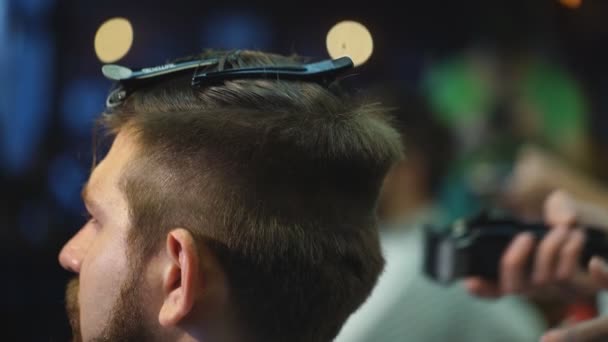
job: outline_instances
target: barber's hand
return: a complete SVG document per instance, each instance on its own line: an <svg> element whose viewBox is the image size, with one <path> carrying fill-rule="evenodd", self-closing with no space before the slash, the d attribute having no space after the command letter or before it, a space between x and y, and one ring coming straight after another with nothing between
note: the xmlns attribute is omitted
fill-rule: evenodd
<svg viewBox="0 0 608 342"><path fill-rule="evenodd" d="M548 332L541 338L541 342L581 342L608 341L608 317L602 317L592 320L583 322L570 327L555 329ZM596 283L601 285L608 290L608 266L605 260L595 257L590 261L589 268L589 273Z"/></svg>
<svg viewBox="0 0 608 342"><path fill-rule="evenodd" d="M587 184L591 182L590 178L556 155L534 145L524 145L519 152L510 175L501 196L504 204L525 217L537 217L543 210L548 195L557 189L563 189L571 193L580 193Z"/></svg>
<svg viewBox="0 0 608 342"><path fill-rule="evenodd" d="M508 294L525 294L529 295L556 289L563 295L574 297L579 294L591 294L598 290L598 284L579 267L579 260L585 240L585 236L582 230L576 226L577 223L598 226L606 226L608 222L608 210L601 210L595 207L579 202L563 191L556 191L549 196L545 202L544 214L546 223L551 227L551 231L540 241L536 241L530 233L522 233L513 240L501 259L498 283L489 282L481 278L470 278L465 281L465 285L470 292L480 297L497 297ZM531 275L528 265L532 264ZM536 246L536 254L533 253Z"/></svg>
<svg viewBox="0 0 608 342"><path fill-rule="evenodd" d="M565 163L561 162L545 151L537 147L530 145L526 145L520 149L507 183L501 196L506 205L510 207L515 211L525 216L536 216L543 211L543 205L548 195L562 184L562 176L569 167Z"/></svg>

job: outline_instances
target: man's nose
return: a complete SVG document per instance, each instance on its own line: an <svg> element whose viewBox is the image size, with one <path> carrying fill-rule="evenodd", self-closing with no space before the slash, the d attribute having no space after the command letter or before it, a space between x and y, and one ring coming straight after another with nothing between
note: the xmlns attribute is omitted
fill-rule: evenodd
<svg viewBox="0 0 608 342"><path fill-rule="evenodd" d="M93 228L85 226L78 231L63 247L58 257L60 265L65 269L76 273L80 272L81 265L91 244L93 241L95 235L95 231Z"/></svg>

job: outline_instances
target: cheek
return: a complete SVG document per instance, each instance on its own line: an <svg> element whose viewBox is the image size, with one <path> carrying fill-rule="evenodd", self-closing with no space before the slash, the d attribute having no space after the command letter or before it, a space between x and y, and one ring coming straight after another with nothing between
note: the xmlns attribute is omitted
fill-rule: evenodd
<svg viewBox="0 0 608 342"><path fill-rule="evenodd" d="M80 300L80 314L82 334L85 339L98 335L103 329L110 318L110 314L119 295L127 273L127 264L124 249L124 245L119 239L106 236L101 233L96 238L89 250L81 268L79 302Z"/></svg>

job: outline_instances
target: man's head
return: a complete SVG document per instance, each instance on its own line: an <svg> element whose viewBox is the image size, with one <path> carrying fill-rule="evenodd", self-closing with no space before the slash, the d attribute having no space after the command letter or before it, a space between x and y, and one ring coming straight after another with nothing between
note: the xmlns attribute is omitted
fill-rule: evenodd
<svg viewBox="0 0 608 342"><path fill-rule="evenodd" d="M231 80L198 89L190 87L191 74L186 73L138 88L122 104L105 115L103 121L116 138L108 154L93 170L84 195L92 218L64 248L60 256L61 264L79 273L80 284L68 292L68 310L75 313L71 320L80 327L83 339L114 340L118 339L172 340L188 335L202 340L295 341L329 341L336 335L344 321L368 296L383 265L377 239L375 205L384 175L401 154L399 136L387 122L380 107L360 104L336 90L311 82L268 80ZM217 52L220 68L299 64L295 59L245 50L236 56Z"/></svg>

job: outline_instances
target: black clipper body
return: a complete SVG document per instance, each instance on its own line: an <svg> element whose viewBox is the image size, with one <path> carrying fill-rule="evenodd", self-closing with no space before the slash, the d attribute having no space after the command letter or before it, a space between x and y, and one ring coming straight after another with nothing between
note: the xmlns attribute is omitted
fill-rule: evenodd
<svg viewBox="0 0 608 342"><path fill-rule="evenodd" d="M439 283L448 284L464 277L477 276L493 281L498 279L500 260L506 249L514 237L520 232L529 232L533 234L538 242L550 228L541 223L529 223L510 218L494 218L487 215L482 215L471 220L459 220L455 222L446 230L440 231L434 230L430 227L425 228L425 244L424 269L425 274ZM608 257L608 235L599 230L590 227L585 229L586 239L580 263L584 268L593 255Z"/></svg>

